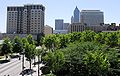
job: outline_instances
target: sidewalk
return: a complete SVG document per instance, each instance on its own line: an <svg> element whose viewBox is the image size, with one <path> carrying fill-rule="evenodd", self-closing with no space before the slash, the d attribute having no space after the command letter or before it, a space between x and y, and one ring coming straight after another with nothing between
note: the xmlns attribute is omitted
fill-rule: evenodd
<svg viewBox="0 0 120 76"><path fill-rule="evenodd" d="M34 64L32 68L32 69L36 71L36 72L33 73L33 76L38 76L38 66L37 64L34 68ZM39 64L40 68L39 69L43 66L45 66L43 64ZM41 76L42 73L40 69L39 75L40 73L40 76Z"/></svg>

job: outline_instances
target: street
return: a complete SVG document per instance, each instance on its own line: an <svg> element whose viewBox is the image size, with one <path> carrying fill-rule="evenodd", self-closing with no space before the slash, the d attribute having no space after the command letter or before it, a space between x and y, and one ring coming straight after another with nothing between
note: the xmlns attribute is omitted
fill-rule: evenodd
<svg viewBox="0 0 120 76"><path fill-rule="evenodd" d="M13 58L15 59L11 59L10 62L5 63L1 64L0 65L0 76L6 76L4 75L9 76L7 75L12 76L22 76L22 75L19 74L22 72L22 59L20 60L17 58ZM32 65L32 69L36 71L36 72L33 73L32 76L37 76L38 74L38 69L37 64L34 68L34 65ZM24 63L25 69L29 69L29 63L28 60L27 62L25 58L25 65ZM28 76L29 75L24 75L24 76ZM40 74L41 76L41 72L40 70ZM41 63L40 66L42 66ZM30 74L29 76L31 76Z"/></svg>

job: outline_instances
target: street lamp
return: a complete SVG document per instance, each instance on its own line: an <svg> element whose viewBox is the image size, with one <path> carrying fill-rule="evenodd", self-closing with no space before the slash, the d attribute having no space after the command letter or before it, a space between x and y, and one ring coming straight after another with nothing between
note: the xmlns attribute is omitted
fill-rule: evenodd
<svg viewBox="0 0 120 76"><path fill-rule="evenodd" d="M25 49L23 49L22 56L23 54L22 61L22 72L23 72L25 67L24 66L24 57ZM24 74L21 75L24 76Z"/></svg>

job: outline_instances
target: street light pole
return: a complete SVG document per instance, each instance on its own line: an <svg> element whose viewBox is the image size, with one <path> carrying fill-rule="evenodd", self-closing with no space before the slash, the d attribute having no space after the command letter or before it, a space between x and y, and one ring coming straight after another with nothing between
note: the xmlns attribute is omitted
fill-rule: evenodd
<svg viewBox="0 0 120 76"><path fill-rule="evenodd" d="M40 47L36 47L38 60L38 76L40 76L39 73L40 75L39 71L40 73L40 66L39 65L41 60L40 57L41 51L41 47L39 46Z"/></svg>
<svg viewBox="0 0 120 76"><path fill-rule="evenodd" d="M38 56L38 76L39 76L39 61L40 63L39 54Z"/></svg>
<svg viewBox="0 0 120 76"><path fill-rule="evenodd" d="M22 73L24 70L24 50L23 48L23 53L22 64ZM21 75L24 76L24 74Z"/></svg>

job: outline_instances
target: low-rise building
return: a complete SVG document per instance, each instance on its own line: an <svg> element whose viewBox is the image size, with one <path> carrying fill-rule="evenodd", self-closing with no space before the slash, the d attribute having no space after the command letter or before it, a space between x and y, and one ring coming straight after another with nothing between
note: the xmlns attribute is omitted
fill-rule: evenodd
<svg viewBox="0 0 120 76"><path fill-rule="evenodd" d="M44 27L44 34L47 35L54 33L53 32L53 28L47 25L45 26Z"/></svg>
<svg viewBox="0 0 120 76"><path fill-rule="evenodd" d="M95 32L101 32L107 30L107 26L102 26L98 25L100 26L86 26L86 29L91 30Z"/></svg>
<svg viewBox="0 0 120 76"><path fill-rule="evenodd" d="M69 25L71 24L68 23L64 23L63 28L63 30L67 30Z"/></svg>
<svg viewBox="0 0 120 76"><path fill-rule="evenodd" d="M92 26L87 26L86 24L80 23L74 23L70 24L70 26L68 27L68 31L69 33L74 32L81 32L87 30L91 30L97 32L99 32L106 31L108 27L107 25L94 25L96 26L92 25L94 26L90 25Z"/></svg>
<svg viewBox="0 0 120 76"><path fill-rule="evenodd" d="M86 25L81 23L74 23L70 24L70 26L68 28L68 32L71 32L69 33L74 32L81 32L85 30L86 29Z"/></svg>
<svg viewBox="0 0 120 76"><path fill-rule="evenodd" d="M68 32L68 30L54 30L53 33L56 34L67 34Z"/></svg>
<svg viewBox="0 0 120 76"><path fill-rule="evenodd" d="M26 37L29 35L27 34L11 34L3 33L2 35L2 39L8 37L12 40L12 38L13 40L15 36L17 36L21 38ZM37 35L35 33L34 35L32 34L33 39L36 40L37 40Z"/></svg>

